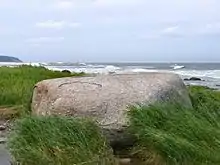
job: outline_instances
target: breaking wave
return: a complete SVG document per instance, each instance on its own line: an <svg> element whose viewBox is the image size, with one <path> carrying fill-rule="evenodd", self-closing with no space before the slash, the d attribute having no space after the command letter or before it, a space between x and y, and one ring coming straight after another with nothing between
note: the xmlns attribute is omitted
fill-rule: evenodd
<svg viewBox="0 0 220 165"><path fill-rule="evenodd" d="M140 66L119 65L119 63L117 66L113 65L97 64L75 63L66 63L62 62L50 63L41 62L43 63L32 63L34 62L26 63L10 63L2 62L4 63L0 63L0 66L5 66L14 67L22 65L41 66L43 66L51 70L54 70L61 71L66 69L71 71L72 72L84 72L90 74L94 74L92 73L99 74L103 74L116 73L120 74L125 73L135 73L152 72L156 72L160 71L165 72L172 72L178 74L183 77L192 77L211 78L220 79L220 69L218 70L200 70L187 68L183 65L177 65L177 64L169 66L168 64L166 68L159 68L156 66L148 66L140 64Z"/></svg>

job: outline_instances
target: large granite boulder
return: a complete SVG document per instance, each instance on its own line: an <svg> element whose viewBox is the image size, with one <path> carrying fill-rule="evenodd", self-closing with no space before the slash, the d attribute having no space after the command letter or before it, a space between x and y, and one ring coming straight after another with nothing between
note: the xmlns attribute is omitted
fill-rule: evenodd
<svg viewBox="0 0 220 165"><path fill-rule="evenodd" d="M32 105L32 110L34 115L61 115L79 117L90 117L96 120L102 129L104 133L110 141L112 145L120 143L120 144L127 143L132 143L129 137L126 142L124 131L129 123L127 116L127 106L139 103L149 104L160 101L172 101L176 100L185 106L191 107L191 102L184 84L182 80L177 75L169 73L142 73L140 74L103 75L101 75L94 77L76 77L45 80L36 84L33 94Z"/></svg>

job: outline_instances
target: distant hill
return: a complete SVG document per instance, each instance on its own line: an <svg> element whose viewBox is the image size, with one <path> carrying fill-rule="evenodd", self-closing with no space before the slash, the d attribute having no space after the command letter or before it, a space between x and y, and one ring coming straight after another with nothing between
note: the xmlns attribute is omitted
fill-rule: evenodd
<svg viewBox="0 0 220 165"><path fill-rule="evenodd" d="M15 57L7 56L0 56L0 62L23 62L21 60Z"/></svg>

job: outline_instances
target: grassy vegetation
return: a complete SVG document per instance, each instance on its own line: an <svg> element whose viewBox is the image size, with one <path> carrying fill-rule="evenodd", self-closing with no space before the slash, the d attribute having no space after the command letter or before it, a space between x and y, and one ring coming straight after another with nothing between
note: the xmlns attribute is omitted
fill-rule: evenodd
<svg viewBox="0 0 220 165"><path fill-rule="evenodd" d="M193 104L193 109L188 109L184 108L180 105L168 104L160 104L148 106L132 107L130 113L131 126L130 129L133 134L135 134L138 139L137 145L133 150L134 157L135 156L145 160L146 164L169 165L214 165L220 164L220 98L220 92L202 87L188 87Z"/></svg>
<svg viewBox="0 0 220 165"><path fill-rule="evenodd" d="M34 85L38 82L42 80L54 78L57 78L71 76L79 76L84 74L82 73L78 74L74 74L64 73L57 71L52 71L42 67L22 66L20 67L13 68L7 67L1 67L0 70L0 76L1 74L0 83L0 118L12 118L17 116L21 116L22 114L26 114L28 111Z"/></svg>
<svg viewBox="0 0 220 165"><path fill-rule="evenodd" d="M131 124L129 128L130 132L137 136L137 143L135 147L131 149L133 157L144 160L146 165L216 165L220 164L220 92L208 88L195 86L188 87L192 102L193 108L186 108L180 105L174 104L158 104L147 106L131 107L129 114ZM60 117L28 117L18 121L8 143L10 151L15 159L23 165L47 164L62 165L76 164L77 165L110 165L115 164L111 150L105 140L101 135L97 125L90 121ZM20 116L29 112L29 106L34 85L40 81L46 79L70 76L78 76L83 74L73 74L51 71L44 68L25 66L15 68L0 68L0 117L9 118Z"/></svg>
<svg viewBox="0 0 220 165"><path fill-rule="evenodd" d="M82 120L69 118L55 117L30 117L21 120L17 123L13 133L10 139L9 138L8 146L15 160L19 162L22 165L89 165L116 165L110 147L106 144L105 139L101 136L99 128L92 122L88 120Z"/></svg>

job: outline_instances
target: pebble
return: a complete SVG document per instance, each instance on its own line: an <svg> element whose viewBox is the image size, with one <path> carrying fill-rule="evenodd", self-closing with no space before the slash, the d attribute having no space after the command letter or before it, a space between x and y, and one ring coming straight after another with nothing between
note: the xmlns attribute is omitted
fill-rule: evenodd
<svg viewBox="0 0 220 165"><path fill-rule="evenodd" d="M123 158L122 160L122 157L119 161L119 165L130 165L131 161L131 159L129 158Z"/></svg>
<svg viewBox="0 0 220 165"><path fill-rule="evenodd" d="M147 163L145 162L144 162L138 159L134 158L120 158L118 162L119 162L119 165L144 165Z"/></svg>
<svg viewBox="0 0 220 165"><path fill-rule="evenodd" d="M7 140L6 138L2 137L0 137L0 144L4 144Z"/></svg>
<svg viewBox="0 0 220 165"><path fill-rule="evenodd" d="M2 131L6 130L6 126L2 125L0 125L0 131Z"/></svg>

